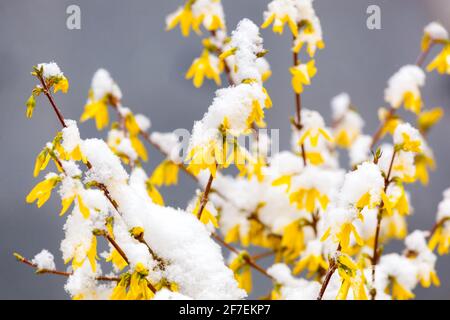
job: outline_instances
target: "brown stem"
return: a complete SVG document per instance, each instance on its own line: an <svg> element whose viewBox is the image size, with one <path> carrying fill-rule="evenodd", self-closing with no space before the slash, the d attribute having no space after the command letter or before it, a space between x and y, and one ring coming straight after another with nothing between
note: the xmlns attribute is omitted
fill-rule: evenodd
<svg viewBox="0 0 450 320"><path fill-rule="evenodd" d="M165 263L163 259L157 255L144 239L144 234L142 233L138 236L133 237L138 241L146 246L151 256L152 256L154 260L158 261L159 264L162 268L165 264Z"/></svg>
<svg viewBox="0 0 450 320"><path fill-rule="evenodd" d="M450 218L448 217L444 217L446 218L443 218L434 224L429 233L428 237L432 237L432 236L436 231L439 228L446 222L450 220Z"/></svg>
<svg viewBox="0 0 450 320"><path fill-rule="evenodd" d="M251 255L251 259L255 261L271 256L275 254L275 251L271 250L269 251L268 251L253 255L252 257Z"/></svg>
<svg viewBox="0 0 450 320"><path fill-rule="evenodd" d="M209 195L209 194L211 190L212 183L214 178L212 174L210 174L205 190L202 195L202 197L200 201L200 208L197 214L197 218L200 219L202 215L204 209L208 201Z"/></svg>
<svg viewBox="0 0 450 320"><path fill-rule="evenodd" d="M301 117L301 96L299 93L295 93L295 112L296 110L295 126L298 130L302 130ZM301 145L301 154L303 161L304 166L308 165L307 164L305 148L303 142ZM297 66L299 62L298 58L298 54L297 52L293 52L293 67ZM294 36L294 40L295 42L295 38Z"/></svg>
<svg viewBox="0 0 450 320"><path fill-rule="evenodd" d="M36 269L36 273L41 274L50 274L68 277L74 274L72 273L74 272L68 272L56 270L46 269L39 269L38 265L25 258L20 255L15 253L14 255L17 260L18 261L27 265L35 269ZM116 281L116 282L120 281L120 277L118 277L97 276L99 277L94 278L99 281Z"/></svg>
<svg viewBox="0 0 450 320"><path fill-rule="evenodd" d="M272 280L274 280L274 278L266 272L266 270L260 266L250 257L245 257L245 260L247 264L268 278ZM224 247L230 251L238 255L240 254L239 250L238 250L227 243L218 235L216 233L212 233L211 236Z"/></svg>
<svg viewBox="0 0 450 320"><path fill-rule="evenodd" d="M396 109L392 107L391 107L388 112L388 114L384 120L379 126L375 133L373 134L371 143L370 148L371 149L375 146L380 139L382 135L383 129L386 123L395 115L396 111Z"/></svg>
<svg viewBox="0 0 450 320"><path fill-rule="evenodd" d="M422 51L421 52L416 61L416 65L420 67L422 67L422 66L426 59L430 51L433 47L435 44L435 42L433 40L426 49Z"/></svg>
<svg viewBox="0 0 450 320"><path fill-rule="evenodd" d="M102 230L95 230L94 233L94 235L101 236L103 236L115 249L121 256L126 262L128 265L129 263L129 261L125 253L120 247L117 243L106 231Z"/></svg>
<svg viewBox="0 0 450 320"><path fill-rule="evenodd" d="M330 259L329 266L328 270L326 274L319 293L317 300L322 300L325 292L328 286L332 276L336 270L338 266L336 262L336 258L332 257L334 258ZM336 250L338 254L341 250L341 245L339 244Z"/></svg>
<svg viewBox="0 0 450 320"><path fill-rule="evenodd" d="M51 104L53 109L57 116L59 121L64 128L67 127L63 116L56 104L47 85L45 80L40 72L36 74L41 83L43 90L44 93L47 97Z"/></svg>
<svg viewBox="0 0 450 320"><path fill-rule="evenodd" d="M374 243L373 253L371 261L372 263L372 289L370 293L372 301L374 300L376 295L376 290L374 287L375 283L376 269L376 265L379 259L379 252L378 248L379 244L379 238L381 226L382 218L382 208L384 204L382 200L378 209L377 220ZM390 163L387 175L385 178L384 188L384 192L386 192L388 187L390 183L390 178L395 158L397 152L394 147L393 154Z"/></svg>

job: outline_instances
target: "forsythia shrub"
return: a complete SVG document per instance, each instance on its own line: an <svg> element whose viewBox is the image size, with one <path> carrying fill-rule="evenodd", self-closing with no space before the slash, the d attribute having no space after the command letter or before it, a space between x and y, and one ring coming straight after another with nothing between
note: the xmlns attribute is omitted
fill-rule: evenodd
<svg viewBox="0 0 450 320"><path fill-rule="evenodd" d="M52 253L44 250L29 260L15 253L17 259L43 273L55 274L67 277L65 288L73 299L242 299L252 290L252 272L259 272L274 284L266 299L412 299L415 286L440 285L435 269L436 254L447 254L450 246L450 189L444 192L444 200L439 204L435 226L429 231L407 231L407 218L412 212L407 186L413 183L428 184L428 171L435 166L432 150L427 142L427 134L443 115L442 108L426 109L421 91L426 79L424 63L433 46L443 49L425 69L450 75L450 43L447 31L435 21L425 28L420 56L415 64L402 67L388 81L384 96L387 106L379 109L380 127L373 135L363 133L364 121L345 92L332 99L332 124L327 125L319 113L302 107L301 94L312 82L317 70L314 57L324 46L321 25L310 0L275 0L269 3L262 26L282 35L285 26L292 39L293 64L290 70L295 101L295 117L291 118L292 150L268 154L267 136L257 129L266 126L264 119L273 103L264 85L271 73L258 27L248 19L242 20L230 35L227 31L223 9L219 0L189 0L167 18L167 30L179 26L184 37L190 33L205 34L202 52L185 74L199 88L206 78L221 86L223 74L230 85L219 90L203 118L194 124L186 158L180 156L181 145L174 133L149 132L150 120L122 105L122 91L106 70L100 69L94 75L81 121L94 120L99 130L110 127L106 139L82 139L76 121L65 119L53 96L58 90L67 93L69 81L55 62L36 65L31 72L38 82L27 102L26 115L31 118L39 95L47 98L63 129L37 155L34 171L35 178L52 162L55 170L45 175L26 197L26 201L41 207L55 191L61 199L61 216L66 215L65 236L60 246L64 262L72 265L65 271L57 271ZM158 188L177 184L180 169L202 186L185 210L166 207ZM149 144L166 157L149 176L141 166L149 158L145 144ZM404 253L383 254L383 247L392 239L405 239ZM348 150L349 170L339 165L339 149ZM412 125L401 118L401 108L415 115L416 123ZM257 261L273 255L273 265L266 270ZM97 241L107 241L109 250L98 254ZM252 256L246 248L252 246L263 247L262 253ZM239 141L247 135L254 138L248 148ZM225 262L218 243L231 253ZM237 176L224 173L231 166L237 167ZM111 113L116 120L110 124Z"/></svg>

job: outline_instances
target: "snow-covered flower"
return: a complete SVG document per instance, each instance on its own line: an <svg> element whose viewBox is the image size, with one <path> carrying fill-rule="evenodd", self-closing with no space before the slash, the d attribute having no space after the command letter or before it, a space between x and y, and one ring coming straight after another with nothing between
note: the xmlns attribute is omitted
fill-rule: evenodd
<svg viewBox="0 0 450 320"><path fill-rule="evenodd" d="M411 65L406 65L399 69L400 70L390 78L388 82L388 86L385 91L385 100L390 104L392 108L398 109L403 104L407 110L409 110L417 114L421 111L422 101L420 89L425 83L425 74L419 66Z"/></svg>

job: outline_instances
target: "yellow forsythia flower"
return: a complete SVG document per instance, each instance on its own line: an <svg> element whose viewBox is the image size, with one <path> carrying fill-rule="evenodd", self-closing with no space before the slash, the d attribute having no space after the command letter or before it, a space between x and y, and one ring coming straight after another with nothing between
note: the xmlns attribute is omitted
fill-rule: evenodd
<svg viewBox="0 0 450 320"><path fill-rule="evenodd" d="M186 74L186 79L193 79L193 83L196 88L202 87L203 82L205 76L208 79L213 79L218 86L222 85L221 84L220 74L223 69L223 63L216 57L210 54L206 48L200 57L194 60L194 61Z"/></svg>
<svg viewBox="0 0 450 320"><path fill-rule="evenodd" d="M39 208L50 198L52 190L57 184L57 183L61 181L60 177L55 174L48 174L46 178L35 186L26 197L26 203L34 203L37 199L37 207Z"/></svg>
<svg viewBox="0 0 450 320"><path fill-rule="evenodd" d="M160 163L154 171L149 181L154 185L160 186L163 185L169 186L175 184L177 184L178 180L178 176L179 166L172 161L168 160L164 160L164 161Z"/></svg>
<svg viewBox="0 0 450 320"><path fill-rule="evenodd" d="M296 66L289 68L292 75L292 81L291 81L293 89L297 94L303 93L303 85L311 85L311 80L317 72L315 65L315 60L312 60L305 64L300 64Z"/></svg>

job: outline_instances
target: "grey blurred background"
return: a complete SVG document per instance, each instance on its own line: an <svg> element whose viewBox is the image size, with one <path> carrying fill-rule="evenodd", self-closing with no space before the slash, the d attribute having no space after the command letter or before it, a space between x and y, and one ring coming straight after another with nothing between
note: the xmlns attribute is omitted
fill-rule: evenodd
<svg viewBox="0 0 450 320"><path fill-rule="evenodd" d="M24 103L36 81L29 75L32 65L42 62L56 61L69 79L71 89L67 95L58 94L56 100L67 118L78 119L85 102L92 75L100 67L107 68L124 92L124 105L151 118L154 130L167 131L178 128L191 128L194 121L200 119L210 103L216 88L210 81L198 90L182 76L201 51L200 38L194 35L187 39L182 37L179 31L165 32L165 16L177 8L183 0L108 0L60 1L54 0L0 0L0 99L3 112L0 118L0 247L0 299L67 299L63 286L65 279L49 275L36 276L31 269L16 262L11 253L17 251L31 258L44 247L54 253L58 267L63 268L59 248L64 220L58 217L59 204L55 196L41 209L25 203L25 196L38 180L32 178L34 159L45 143L53 137L59 127L46 101L39 98L33 120L26 120ZM418 54L423 27L430 21L438 20L450 27L450 2L446 0L315 0L315 8L322 22L326 48L317 54L318 74L303 96L304 106L318 110L329 120L329 99L346 90L366 118L366 132L373 132L377 125L376 111L383 103L383 92L388 78L402 65L414 62ZM274 108L267 113L268 127L281 129L281 148L289 148L290 131L288 119L294 109L288 69L291 63L290 35L278 36L265 29L263 35L273 73L266 86L274 102ZM430 135L430 143L435 152L438 170L432 173L429 188L418 186L411 189L415 213L410 219L410 229L429 229L434 222L436 207L441 198L441 192L450 185L449 118L448 114ZM268 0L223 0L228 28L233 30L239 20L246 16L260 25ZM448 113L450 104L449 77L434 74L428 75L424 96L428 107L443 106ZM450 255L439 258L437 269L442 283L441 287L415 290L418 299L450 299ZM180 185L164 191L167 204L184 207L194 192L194 184L181 174ZM66 9L71 3L81 6L81 30L67 30L66 25ZM372 4L380 5L382 29L370 31L366 26L366 8ZM90 122L81 125L82 137L102 136ZM150 150L149 171L162 159L156 151ZM268 282L255 274L258 292L266 293ZM401 243L394 243L389 250L402 249Z"/></svg>

